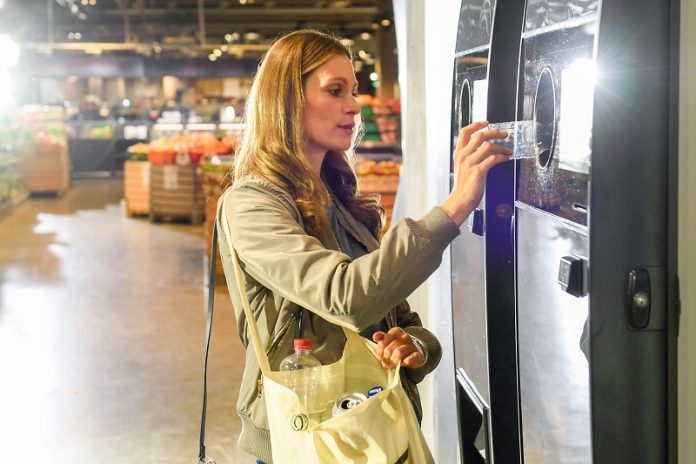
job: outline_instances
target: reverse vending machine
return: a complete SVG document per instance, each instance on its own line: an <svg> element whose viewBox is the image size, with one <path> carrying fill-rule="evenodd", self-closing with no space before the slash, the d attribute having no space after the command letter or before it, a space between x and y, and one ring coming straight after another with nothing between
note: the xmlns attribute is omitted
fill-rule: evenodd
<svg viewBox="0 0 696 464"><path fill-rule="evenodd" d="M483 203L469 219L470 226L452 247L453 317L463 462L544 463L676 463L676 345L679 303L676 270L676 74L678 2L597 0L497 0L491 7L488 43L476 47L466 41L482 35L483 23L470 20L475 11L484 12L482 2L462 1L455 62L453 110L453 130L479 118L511 124L521 136L514 145L516 158L491 170ZM475 106L476 79L485 79L486 105ZM475 53L488 55L473 61Z"/></svg>

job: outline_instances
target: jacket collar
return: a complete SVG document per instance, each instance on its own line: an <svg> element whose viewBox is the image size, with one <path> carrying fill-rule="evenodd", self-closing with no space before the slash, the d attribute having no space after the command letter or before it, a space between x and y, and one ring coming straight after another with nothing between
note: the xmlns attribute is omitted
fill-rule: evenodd
<svg viewBox="0 0 696 464"><path fill-rule="evenodd" d="M370 252L380 247L377 240L364 225L355 219L349 211L332 192L331 194L337 213L338 211L337 217L339 224Z"/></svg>

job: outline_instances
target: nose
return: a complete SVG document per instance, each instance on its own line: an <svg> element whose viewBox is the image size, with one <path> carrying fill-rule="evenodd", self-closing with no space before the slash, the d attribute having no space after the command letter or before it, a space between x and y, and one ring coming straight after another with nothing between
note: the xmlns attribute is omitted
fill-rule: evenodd
<svg viewBox="0 0 696 464"><path fill-rule="evenodd" d="M354 115L359 114L361 106L360 105L356 97L350 96L344 108L344 111L348 114Z"/></svg>

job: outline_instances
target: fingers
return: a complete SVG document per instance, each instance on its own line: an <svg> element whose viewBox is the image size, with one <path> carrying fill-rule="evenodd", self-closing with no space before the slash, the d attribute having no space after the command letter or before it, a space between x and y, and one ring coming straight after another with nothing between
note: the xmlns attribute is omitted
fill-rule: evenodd
<svg viewBox="0 0 696 464"><path fill-rule="evenodd" d="M483 144L491 140L500 140L504 139L508 136L508 132L497 129L491 129L477 132L470 137L469 143L465 145L464 150L467 152L472 153L479 149Z"/></svg>
<svg viewBox="0 0 696 464"><path fill-rule="evenodd" d="M501 160L507 160L512 153L509 149L500 145L487 142L485 142L473 152L470 157L470 162L473 164L480 164L492 157L499 156Z"/></svg>
<svg viewBox="0 0 696 464"><path fill-rule="evenodd" d="M478 131L488 126L488 121L482 121L480 122L476 122L466 126L460 129L458 138L455 146L455 150L459 150L463 148L468 144L469 144L472 136L474 134Z"/></svg>
<svg viewBox="0 0 696 464"><path fill-rule="evenodd" d="M511 151L502 146L490 143L491 140L497 140L504 139L508 136L507 132L499 129L483 130L489 124L485 122L474 123L461 129L453 156L454 166L460 166L464 161L473 165L478 164L489 156L494 154L511 155Z"/></svg>
<svg viewBox="0 0 696 464"><path fill-rule="evenodd" d="M380 339L377 343L376 355L384 368L394 368L399 362L406 367L416 367L421 365L424 361L423 356L413 342L409 334L398 327L394 327L387 333L380 332ZM377 338L377 332L373 337L373 339Z"/></svg>

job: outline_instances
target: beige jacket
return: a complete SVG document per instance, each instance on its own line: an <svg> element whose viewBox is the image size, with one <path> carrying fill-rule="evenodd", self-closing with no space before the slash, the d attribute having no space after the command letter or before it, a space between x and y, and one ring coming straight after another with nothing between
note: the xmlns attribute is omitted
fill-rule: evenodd
<svg viewBox="0 0 696 464"><path fill-rule="evenodd" d="M246 290L263 339L272 369L277 369L281 360L291 353L298 305L307 309L303 313L304 336L313 340L313 354L325 365L340 359L345 339L340 326L359 331L385 318L390 328L398 324L427 347L427 360L422 367L404 369L403 384L412 401L419 420L422 416L420 401L415 384L436 367L441 357L441 347L436 338L422 326L419 316L411 311L405 300L440 264L443 251L459 233L459 227L439 208L434 208L418 221L407 219L396 222L380 243L337 201L336 206L340 225L367 248L368 254L354 260L342 252L336 240L329 248L305 232L300 213L291 197L283 190L265 181L251 179L238 182L223 194L218 212L218 223L225 223L239 256L246 283ZM248 348L237 408L243 424L238 444L243 449L267 463L272 462L268 425L259 365L253 350ZM238 331L244 346L248 346L250 338L241 300L236 286L229 244L220 230L220 250L229 291L236 314Z"/></svg>

